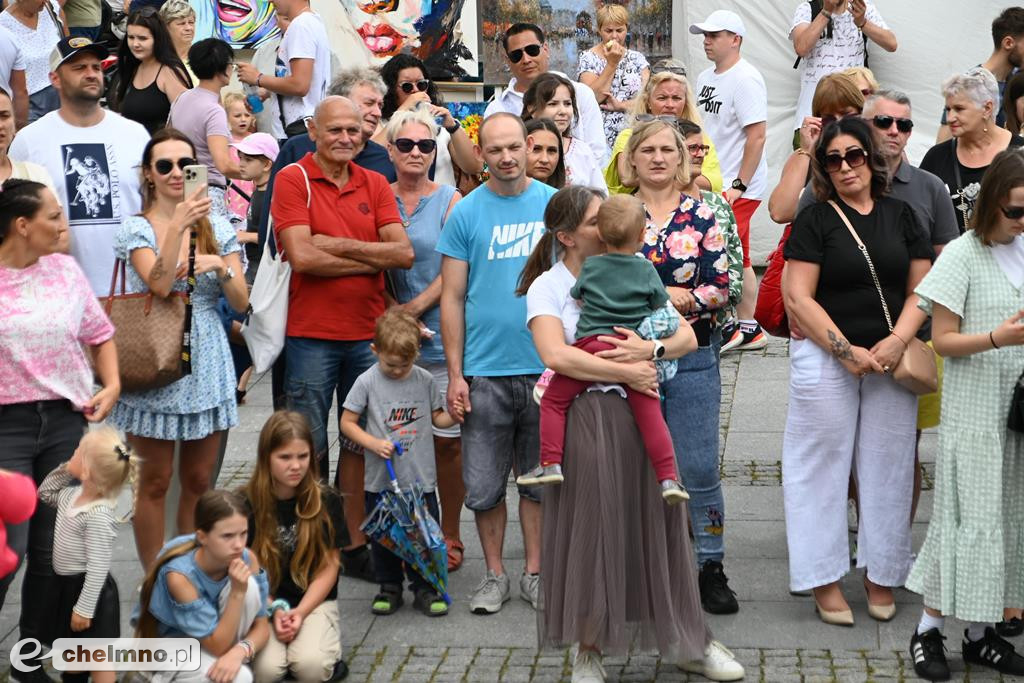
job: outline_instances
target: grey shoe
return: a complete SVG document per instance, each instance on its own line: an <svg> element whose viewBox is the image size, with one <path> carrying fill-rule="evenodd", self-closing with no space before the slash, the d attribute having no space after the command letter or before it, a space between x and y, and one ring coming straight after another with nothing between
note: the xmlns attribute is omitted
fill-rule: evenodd
<svg viewBox="0 0 1024 683"><path fill-rule="evenodd" d="M668 505L676 505L690 498L688 492L681 486L679 482L669 479L665 479L661 484L662 497Z"/></svg>
<svg viewBox="0 0 1024 683"><path fill-rule="evenodd" d="M564 478L559 464L552 464L546 466L540 465L528 472L518 477L516 480L517 485L524 486L531 486L547 484L559 484L563 482Z"/></svg>
<svg viewBox="0 0 1024 683"><path fill-rule="evenodd" d="M510 581L506 573L499 576L489 569L485 576L477 586L470 600L470 611L475 614L496 614L510 598Z"/></svg>
<svg viewBox="0 0 1024 683"><path fill-rule="evenodd" d="M524 572L520 579L520 597L531 605L536 610L538 605L539 593L539 584L540 574L531 574Z"/></svg>

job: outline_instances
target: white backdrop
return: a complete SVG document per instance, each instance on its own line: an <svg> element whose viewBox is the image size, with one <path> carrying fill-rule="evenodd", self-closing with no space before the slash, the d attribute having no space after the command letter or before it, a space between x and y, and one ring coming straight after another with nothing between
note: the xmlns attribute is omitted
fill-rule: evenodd
<svg viewBox="0 0 1024 683"><path fill-rule="evenodd" d="M875 5L896 35L899 45L896 53L888 53L873 43L869 43L869 64L881 86L906 91L913 103L915 127L907 151L912 162L916 164L934 141L943 104L938 87L947 76L985 61L992 52L991 21L1010 3L1006 0L916 0L874 0ZM673 54L686 62L691 84L710 63L704 55L700 37L688 34L689 24L704 20L714 9L731 9L742 16L748 33L742 48L743 56L760 70L767 84L769 105L767 144L769 187L775 186L783 163L791 149L796 102L799 92L798 70L791 69L796 56L788 36L788 29L798 2L794 0L772 0L757 2L730 0L674 0L673 32ZM761 262L776 245L782 230L767 215L767 194L752 223L751 245L755 262Z"/></svg>

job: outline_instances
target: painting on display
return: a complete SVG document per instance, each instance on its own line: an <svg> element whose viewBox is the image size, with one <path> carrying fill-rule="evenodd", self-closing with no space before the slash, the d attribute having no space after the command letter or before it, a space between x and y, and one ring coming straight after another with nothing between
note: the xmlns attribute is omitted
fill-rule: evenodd
<svg viewBox="0 0 1024 683"><path fill-rule="evenodd" d="M596 22L596 10L607 2L603 0L480 0L481 54L484 66L483 81L489 84L505 84L511 77L502 47L502 35L507 28L517 22L533 23L543 28L550 55L550 70L563 72L575 80L580 53L595 46L600 39ZM629 11L628 47L644 54L652 64L671 55L672 0L616 0L613 4L623 5Z"/></svg>
<svg viewBox="0 0 1024 683"><path fill-rule="evenodd" d="M431 78L444 81L474 79L479 76L476 52L477 18L477 0L313 0L312 7L324 20L332 48L341 64L347 66L379 66L392 56L401 52L412 53L424 61ZM221 38L236 48L255 48L279 35L271 0L190 0L197 13L196 40L211 37Z"/></svg>

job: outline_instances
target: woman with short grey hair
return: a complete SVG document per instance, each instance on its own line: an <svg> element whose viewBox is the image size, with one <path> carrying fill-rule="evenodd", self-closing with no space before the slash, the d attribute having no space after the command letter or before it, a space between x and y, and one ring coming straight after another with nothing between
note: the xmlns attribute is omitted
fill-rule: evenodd
<svg viewBox="0 0 1024 683"><path fill-rule="evenodd" d="M953 75L942 84L946 115L952 138L932 147L921 162L920 168L938 176L949 189L961 233L965 230L973 213L983 174L997 154L1005 149L1024 145L1024 138L997 126L995 122L1000 99L997 80L987 69L977 67L965 73Z"/></svg>
<svg viewBox="0 0 1024 683"><path fill-rule="evenodd" d="M159 9L159 15L164 22L171 37L175 52L183 62L193 83L199 82L189 66L188 52L195 38L196 18L196 12L187 0L168 0Z"/></svg>

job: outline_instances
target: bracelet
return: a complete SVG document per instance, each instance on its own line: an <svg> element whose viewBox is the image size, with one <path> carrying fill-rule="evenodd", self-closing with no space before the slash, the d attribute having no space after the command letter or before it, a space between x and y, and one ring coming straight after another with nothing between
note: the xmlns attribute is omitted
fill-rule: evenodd
<svg viewBox="0 0 1024 683"><path fill-rule="evenodd" d="M859 29L859 30L863 30L864 26L868 23L867 20L868 19L864 19L866 20L859 25L855 24L855 27Z"/></svg>
<svg viewBox="0 0 1024 683"><path fill-rule="evenodd" d="M254 645L251 640L247 639L240 640L238 643L246 652L243 659L243 663L247 663L251 662L254 657L255 653Z"/></svg>
<svg viewBox="0 0 1024 683"><path fill-rule="evenodd" d="M458 121L455 121L452 127L445 126L445 129L451 136L461 128L461 126Z"/></svg>
<svg viewBox="0 0 1024 683"><path fill-rule="evenodd" d="M256 80L256 85L258 88L261 87L261 81L263 74L259 73Z"/></svg>
<svg viewBox="0 0 1024 683"><path fill-rule="evenodd" d="M794 150L794 154L803 156L807 157L809 161L812 159L812 155L808 152L802 148L797 148L799 149Z"/></svg>
<svg viewBox="0 0 1024 683"><path fill-rule="evenodd" d="M269 608L269 615L272 616L277 610L282 609L286 611L290 611L291 607L288 601L283 599L278 598L272 602Z"/></svg>
<svg viewBox="0 0 1024 683"><path fill-rule="evenodd" d="M822 9L819 13L820 15L824 16L827 20L831 20L832 18L832 14L830 11Z"/></svg>
<svg viewBox="0 0 1024 683"><path fill-rule="evenodd" d="M992 345L993 349L998 349L1002 347L998 346L994 339L994 332L990 330L989 334L989 338Z"/></svg>
<svg viewBox="0 0 1024 683"><path fill-rule="evenodd" d="M903 340L900 336L895 333L895 331L891 331L891 335L895 337L906 347L908 346L907 342Z"/></svg>

